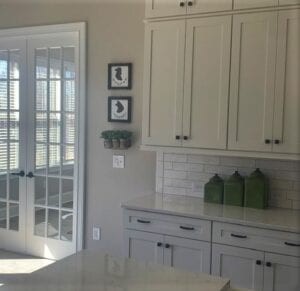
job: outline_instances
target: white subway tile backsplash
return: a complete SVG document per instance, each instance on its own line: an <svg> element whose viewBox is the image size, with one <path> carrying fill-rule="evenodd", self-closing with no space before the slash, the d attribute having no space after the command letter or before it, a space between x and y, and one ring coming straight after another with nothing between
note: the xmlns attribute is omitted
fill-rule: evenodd
<svg viewBox="0 0 300 291"><path fill-rule="evenodd" d="M253 172L258 166L268 178L270 186L270 192L269 203L271 206L295 209L300 209L300 162L296 161L283 161L260 159L229 157L221 157L197 155L160 153L157 156L157 181L156 190L159 192L169 194L203 197L204 193L204 186L216 172L225 179L237 170L239 171L241 175L246 176Z"/></svg>

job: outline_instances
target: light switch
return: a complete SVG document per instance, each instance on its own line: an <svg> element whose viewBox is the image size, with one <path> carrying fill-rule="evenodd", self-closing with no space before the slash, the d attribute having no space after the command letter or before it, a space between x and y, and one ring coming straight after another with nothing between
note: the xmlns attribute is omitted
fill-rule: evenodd
<svg viewBox="0 0 300 291"><path fill-rule="evenodd" d="M124 168L125 166L125 156L121 155L113 155L113 168Z"/></svg>

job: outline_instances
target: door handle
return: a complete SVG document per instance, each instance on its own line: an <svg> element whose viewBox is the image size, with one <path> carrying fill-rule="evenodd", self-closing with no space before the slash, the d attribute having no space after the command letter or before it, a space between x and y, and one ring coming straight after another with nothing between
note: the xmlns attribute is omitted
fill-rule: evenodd
<svg viewBox="0 0 300 291"><path fill-rule="evenodd" d="M193 1L188 1L188 6L193 6Z"/></svg>
<svg viewBox="0 0 300 291"><path fill-rule="evenodd" d="M11 173L11 175L16 176L24 177L25 176L25 172L23 170L17 173Z"/></svg>
<svg viewBox="0 0 300 291"><path fill-rule="evenodd" d="M272 263L271 262L267 262L266 265L268 267L272 267Z"/></svg>
<svg viewBox="0 0 300 291"><path fill-rule="evenodd" d="M169 249L170 248L170 244L165 244L165 248Z"/></svg>
<svg viewBox="0 0 300 291"><path fill-rule="evenodd" d="M185 2L183 1L181 1L179 5L181 6L179 7L184 7L185 6Z"/></svg>
<svg viewBox="0 0 300 291"><path fill-rule="evenodd" d="M262 265L262 264L261 260L256 260L256 264L258 265Z"/></svg>
<svg viewBox="0 0 300 291"><path fill-rule="evenodd" d="M300 244L288 243L290 242L285 242L285 245L295 247L300 247Z"/></svg>
<svg viewBox="0 0 300 291"><path fill-rule="evenodd" d="M161 241L160 243L159 241L157 244L158 247L161 247L162 245Z"/></svg>
<svg viewBox="0 0 300 291"><path fill-rule="evenodd" d="M26 176L26 177L31 178L35 177L33 176L35 175L31 172L29 172Z"/></svg>

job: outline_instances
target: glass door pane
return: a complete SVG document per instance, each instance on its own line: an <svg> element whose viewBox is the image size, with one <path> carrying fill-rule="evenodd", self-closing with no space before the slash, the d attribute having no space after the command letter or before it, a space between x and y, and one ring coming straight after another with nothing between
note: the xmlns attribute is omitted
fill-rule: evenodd
<svg viewBox="0 0 300 291"><path fill-rule="evenodd" d="M35 91L34 96L35 108L34 113L35 117L34 156L34 204L32 210L34 213L34 232L35 236L47 238L48 239L72 242L74 239L73 235L74 195L74 159L76 132L76 113L75 82L76 78L75 69L75 47L67 46L52 46L47 47L35 48L34 53L35 72L34 85Z"/></svg>

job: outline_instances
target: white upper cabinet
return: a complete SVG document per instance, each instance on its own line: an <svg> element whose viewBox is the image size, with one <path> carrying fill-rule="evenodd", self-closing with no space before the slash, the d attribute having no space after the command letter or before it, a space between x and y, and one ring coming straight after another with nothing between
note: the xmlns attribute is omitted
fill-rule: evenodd
<svg viewBox="0 0 300 291"><path fill-rule="evenodd" d="M161 17L176 16L190 14L199 13L212 12L232 10L233 0L146 0L146 18Z"/></svg>
<svg viewBox="0 0 300 291"><path fill-rule="evenodd" d="M232 0L188 0L186 1L187 5L187 14L200 13L210 12L225 11L232 10L233 2Z"/></svg>
<svg viewBox="0 0 300 291"><path fill-rule="evenodd" d="M217 17L194 19L187 20L186 48L185 67L185 85L183 123L183 136L189 138L183 141L183 145L187 147L210 148L225 149L227 140L227 121L230 57L231 22L232 16Z"/></svg>
<svg viewBox="0 0 300 291"><path fill-rule="evenodd" d="M234 9L243 9L258 8L274 6L278 6L278 0L234 0ZM290 1L292 0L288 0Z"/></svg>
<svg viewBox="0 0 300 291"><path fill-rule="evenodd" d="M184 75L184 59L185 37L185 21L172 21L156 23L149 23L146 25L145 38L145 57L143 118L143 144L152 145L179 146L182 142L175 137L181 135L182 111L182 103Z"/></svg>
<svg viewBox="0 0 300 291"><path fill-rule="evenodd" d="M273 134L275 143L273 147L273 151L283 153L300 153L300 131L299 129L300 121L300 41L300 10L279 11L278 28L277 60L276 73L275 102L274 119L274 127Z"/></svg>
<svg viewBox="0 0 300 291"><path fill-rule="evenodd" d="M186 9L187 5L186 4L186 0L146 0L146 17L157 17L168 16L185 15L186 13Z"/></svg>
<svg viewBox="0 0 300 291"><path fill-rule="evenodd" d="M279 0L279 5L293 5L300 4L300 0Z"/></svg>
<svg viewBox="0 0 300 291"><path fill-rule="evenodd" d="M253 14L235 15L233 19L231 78L228 144L228 149L235 150L262 151L272 151L272 128L273 118L274 88L276 61L277 19L277 12L266 12Z"/></svg>

